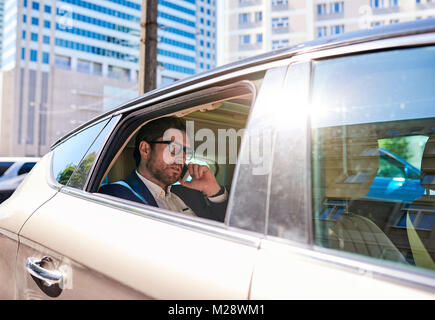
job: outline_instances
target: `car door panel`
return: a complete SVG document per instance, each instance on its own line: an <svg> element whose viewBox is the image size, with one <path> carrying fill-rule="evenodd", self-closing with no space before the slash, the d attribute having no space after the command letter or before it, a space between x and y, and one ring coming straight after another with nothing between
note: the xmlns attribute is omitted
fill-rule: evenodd
<svg viewBox="0 0 435 320"><path fill-rule="evenodd" d="M192 230L198 224L186 218L181 218L185 226L159 221L156 217L170 213L157 208L141 209L144 215L134 214L124 210L61 192L39 209L25 225L20 235L27 245L19 247L18 272L21 278L19 290L20 295L29 290L36 291L30 275L25 269L26 259L34 256L38 258L55 253L55 259L60 263L71 260L72 283L56 298L65 299L107 298L105 291L115 290L120 287L128 287L135 294L140 291L142 298L175 299L247 299L254 260L257 250L256 245L249 245L215 236L212 231L222 229L223 225L209 225L210 232L200 232ZM116 279L111 289L89 292L91 282L93 287L106 287L108 279ZM147 210L154 211L154 218L147 216ZM91 270L94 276L90 276L87 270ZM34 246L37 242L41 247Z"/></svg>
<svg viewBox="0 0 435 320"><path fill-rule="evenodd" d="M0 298L4 300L15 299L15 266L16 258L18 247L18 237L17 235L6 230L0 228L0 248L1 252L0 259L0 283L2 284L0 287Z"/></svg>
<svg viewBox="0 0 435 320"><path fill-rule="evenodd" d="M116 299L120 300L125 299L146 299L146 296L128 287L109 277L103 275L52 250L46 248L35 242L25 238L21 238L19 253L17 259L18 263L17 284L17 299L24 300L65 299ZM50 257L53 261L54 270L60 270L64 277L61 285L53 284L49 286L30 274L25 266L28 258L35 258Z"/></svg>
<svg viewBox="0 0 435 320"><path fill-rule="evenodd" d="M51 158L51 153L49 153L40 160L30 172L25 179L15 191L11 197L1 204L0 209L0 228L1 228L18 235L20 229L25 222L34 211L43 203L55 195L58 190L53 188L46 184L41 184L41 181L46 181L47 179L46 174L48 173L43 169L50 166Z"/></svg>
<svg viewBox="0 0 435 320"><path fill-rule="evenodd" d="M40 169L49 164L51 158L50 153L40 160L32 171L25 178L25 184L23 183L17 188L11 197L1 204L0 209L0 249L2 253L0 257L0 292L0 299L13 299L16 297L15 286L15 280L16 260L19 242L18 234L20 229L33 212L42 204L56 194L57 190L53 189L46 185L41 185L39 181L45 181L45 171Z"/></svg>
<svg viewBox="0 0 435 320"><path fill-rule="evenodd" d="M263 240L253 275L250 299L368 299L427 299L433 299L434 295L429 287L425 289L423 285L417 286L410 280L406 281L403 279L413 279L412 274L405 277L403 273L389 269L381 275L376 266L359 261L317 252L297 246L270 240Z"/></svg>

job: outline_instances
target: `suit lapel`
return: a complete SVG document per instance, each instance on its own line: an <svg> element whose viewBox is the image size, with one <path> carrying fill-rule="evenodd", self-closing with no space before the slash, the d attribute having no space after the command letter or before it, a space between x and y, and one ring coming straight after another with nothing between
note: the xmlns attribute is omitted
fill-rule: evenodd
<svg viewBox="0 0 435 320"><path fill-rule="evenodd" d="M158 207L158 206L154 198L149 190L146 186L140 179L137 175L135 171L133 171L130 175L125 181L137 192L143 196L148 203L148 204L153 206Z"/></svg>

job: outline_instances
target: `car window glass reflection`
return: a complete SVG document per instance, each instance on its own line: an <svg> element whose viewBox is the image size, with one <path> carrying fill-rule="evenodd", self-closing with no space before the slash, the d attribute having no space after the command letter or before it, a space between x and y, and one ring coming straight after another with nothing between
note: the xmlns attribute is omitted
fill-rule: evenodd
<svg viewBox="0 0 435 320"><path fill-rule="evenodd" d="M83 188L87 179L89 173L95 161L98 154L105 142L108 136L116 124L119 117L112 118L108 124L104 128L98 136L98 137L88 150L86 154L83 158L78 167L74 172L69 180L68 185L69 186L77 188Z"/></svg>
<svg viewBox="0 0 435 320"><path fill-rule="evenodd" d="M66 185L69 179L79 164L85 153L91 144L108 121L107 119L77 133L62 143L54 149L52 168L54 178L61 184Z"/></svg>
<svg viewBox="0 0 435 320"><path fill-rule="evenodd" d="M313 193L315 240L318 245L409 266L435 270L435 243L434 239L435 207L435 50L432 46L345 57L315 63L312 101L315 111L312 118L313 147L312 152L313 174Z"/></svg>

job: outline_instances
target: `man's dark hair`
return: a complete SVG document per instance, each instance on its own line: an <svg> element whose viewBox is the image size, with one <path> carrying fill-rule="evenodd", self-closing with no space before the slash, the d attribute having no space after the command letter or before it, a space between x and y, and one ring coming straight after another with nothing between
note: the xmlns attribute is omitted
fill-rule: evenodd
<svg viewBox="0 0 435 320"><path fill-rule="evenodd" d="M149 142L154 141L164 136L165 131L169 129L176 129L186 132L186 127L185 122L181 118L173 117L164 117L152 121L144 125L139 131L136 137L134 153L134 158L137 166L139 165L141 157L139 150L139 145L141 141L145 141Z"/></svg>

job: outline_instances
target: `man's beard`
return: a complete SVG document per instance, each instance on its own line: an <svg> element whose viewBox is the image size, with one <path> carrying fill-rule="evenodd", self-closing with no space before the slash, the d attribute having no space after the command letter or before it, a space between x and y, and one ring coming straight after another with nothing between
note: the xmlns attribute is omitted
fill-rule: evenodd
<svg viewBox="0 0 435 320"><path fill-rule="evenodd" d="M147 167L148 171L152 174L155 179L161 182L166 186L172 185L172 184L176 182L180 179L182 166L176 164L168 165L164 168L163 169L157 168L152 168L152 167L149 162L148 164L147 162ZM178 173L175 171L168 171L172 168L170 167L176 167L174 166L179 167L179 169Z"/></svg>

